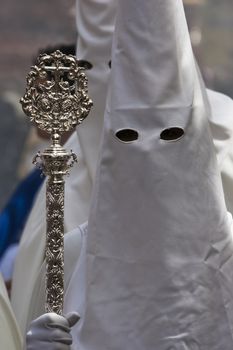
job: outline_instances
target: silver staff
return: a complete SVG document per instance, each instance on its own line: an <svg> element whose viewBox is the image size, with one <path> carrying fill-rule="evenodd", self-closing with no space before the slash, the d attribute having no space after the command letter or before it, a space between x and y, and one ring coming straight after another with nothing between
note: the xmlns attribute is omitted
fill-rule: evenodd
<svg viewBox="0 0 233 350"><path fill-rule="evenodd" d="M46 248L46 304L45 306L46 312L54 312L58 314L62 314L63 306L64 282L64 175L68 174L71 167L77 161L77 157L72 151L68 152L60 145L61 134L70 130L81 123L85 119L89 113L93 102L88 98L87 79L82 66L81 68L74 56L62 54L60 51L56 51L50 55L44 54L39 56L36 65L32 67L27 77L27 82L26 93L20 102L25 113L39 128L49 133L51 137L51 146L42 152L37 154L34 161L42 170L47 177L46 198L47 225Z"/></svg>

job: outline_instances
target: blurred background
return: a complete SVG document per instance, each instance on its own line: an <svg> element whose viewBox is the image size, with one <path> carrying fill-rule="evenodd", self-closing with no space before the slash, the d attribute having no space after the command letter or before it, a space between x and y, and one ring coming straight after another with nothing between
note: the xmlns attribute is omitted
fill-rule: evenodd
<svg viewBox="0 0 233 350"><path fill-rule="evenodd" d="M0 19L0 28L1 32L0 43L1 50L0 61L0 142L1 155L0 178L0 208L1 210L19 182L32 169L31 160L36 151L43 148L40 140L21 111L19 100L24 93L25 87L25 78L39 49L43 49L47 46L52 46L62 44L74 44L76 40L75 17L75 0L42 0L38 1L26 0L0 0L1 4ZM184 0L185 6L193 47L207 86L211 88L225 93L233 97L233 0Z"/></svg>

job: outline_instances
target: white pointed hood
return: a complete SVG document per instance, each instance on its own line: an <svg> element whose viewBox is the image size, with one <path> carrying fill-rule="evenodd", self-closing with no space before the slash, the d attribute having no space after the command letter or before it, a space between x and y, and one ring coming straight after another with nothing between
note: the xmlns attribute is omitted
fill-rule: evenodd
<svg viewBox="0 0 233 350"><path fill-rule="evenodd" d="M120 0L113 51L111 83L105 118L104 136L88 229L86 264L86 291L80 287L75 299L84 307L80 309L81 319L74 332L74 349L87 350L166 350L170 349L189 350L197 349L210 350L232 350L233 280L232 238L230 232L231 220L226 211L221 182L207 119L210 112L203 85L194 61L181 0ZM116 138L117 131L131 129L138 133L138 139L127 143ZM84 260L79 262L79 270L82 276ZM135 133L126 132L127 137L135 138ZM124 132L117 134L122 140L125 136ZM82 277L78 277L75 283L82 282Z"/></svg>
<svg viewBox="0 0 233 350"><path fill-rule="evenodd" d="M77 43L78 59L87 61L92 64L92 68L87 73L89 80L88 84L89 94L93 101L94 105L89 116L85 121L78 129L78 136L75 132L65 146L68 149L72 149L77 155L79 163L72 168L70 176L66 178L65 193L65 215L64 220L65 228L65 232L68 232L87 220L89 210L89 206L97 154L99 146L100 135L103 125L103 117L105 108L106 96L106 92L109 76L110 69L109 64L111 54L112 38L115 21L115 14L116 0L77 0L77 21L78 39ZM22 332L24 333L28 323L31 321L31 317L37 317L36 310L41 309L41 305L35 305L35 301L40 299L37 286L37 280L44 255L46 225L45 204L45 184L39 193L26 225L21 242L19 254L15 266L13 282L12 301L14 310ZM24 286L27 285L26 291Z"/></svg>

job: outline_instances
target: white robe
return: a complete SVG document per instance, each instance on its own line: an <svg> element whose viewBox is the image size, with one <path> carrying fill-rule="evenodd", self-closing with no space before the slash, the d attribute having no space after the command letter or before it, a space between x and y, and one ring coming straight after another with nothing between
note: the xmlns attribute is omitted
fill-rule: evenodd
<svg viewBox="0 0 233 350"><path fill-rule="evenodd" d="M208 121L211 112L204 87L193 57L181 0L120 0L113 50L111 86L105 115L104 136L100 160L98 167L88 228L87 239L83 239L83 248L66 295L65 308L76 309L82 318L72 332L74 340L73 349L86 350L115 349L140 350L233 350L233 261L232 216L227 214L219 171ZM115 135L120 129L130 129L138 131L138 139L128 143L120 141ZM163 130L178 126L185 132L182 138L168 142L163 139Z"/></svg>
<svg viewBox="0 0 233 350"><path fill-rule="evenodd" d="M1 274L0 277L0 342L0 346L2 350L22 350L22 339L17 324L16 320L13 313L4 283Z"/></svg>

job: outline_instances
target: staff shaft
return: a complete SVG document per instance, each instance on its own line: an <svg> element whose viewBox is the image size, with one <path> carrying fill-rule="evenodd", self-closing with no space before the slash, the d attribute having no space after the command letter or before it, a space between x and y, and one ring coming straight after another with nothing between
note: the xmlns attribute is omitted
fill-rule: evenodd
<svg viewBox="0 0 233 350"><path fill-rule="evenodd" d="M47 225L46 246L46 303L45 307L47 312L54 312L58 314L62 314L63 306L64 282L64 180L56 181L52 176L47 180L46 193Z"/></svg>

